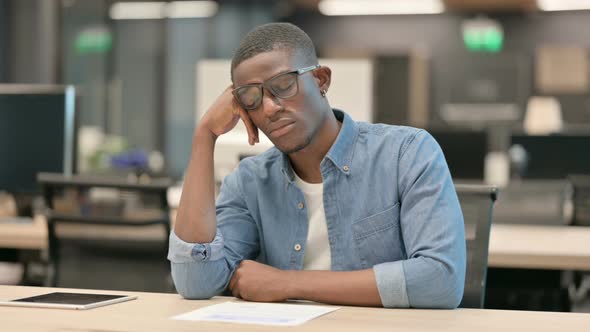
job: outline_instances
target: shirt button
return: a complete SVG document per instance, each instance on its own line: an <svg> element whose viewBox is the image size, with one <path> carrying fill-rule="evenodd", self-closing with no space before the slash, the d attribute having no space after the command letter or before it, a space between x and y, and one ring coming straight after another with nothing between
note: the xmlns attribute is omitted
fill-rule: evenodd
<svg viewBox="0 0 590 332"><path fill-rule="evenodd" d="M297 206L299 209L303 209L304 208L304 204L301 202L300 203L299 202Z"/></svg>
<svg viewBox="0 0 590 332"><path fill-rule="evenodd" d="M346 172L350 171L349 170L349 166L347 165L345 165L341 168Z"/></svg>
<svg viewBox="0 0 590 332"><path fill-rule="evenodd" d="M295 244L294 249L296 251L300 251L301 249L301 245L299 244Z"/></svg>

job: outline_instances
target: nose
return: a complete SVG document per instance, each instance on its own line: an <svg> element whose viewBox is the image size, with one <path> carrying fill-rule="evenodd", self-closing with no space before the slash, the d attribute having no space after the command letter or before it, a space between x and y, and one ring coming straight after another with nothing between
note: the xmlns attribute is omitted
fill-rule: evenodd
<svg viewBox="0 0 590 332"><path fill-rule="evenodd" d="M263 96L262 104L262 108L264 112L267 117L271 117L275 114L283 109L283 106L280 99L269 92L265 90L265 92Z"/></svg>

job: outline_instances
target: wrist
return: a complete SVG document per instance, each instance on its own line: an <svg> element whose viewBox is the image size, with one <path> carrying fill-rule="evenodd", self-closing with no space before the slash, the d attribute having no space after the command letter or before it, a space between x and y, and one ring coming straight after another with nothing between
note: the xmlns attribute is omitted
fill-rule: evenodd
<svg viewBox="0 0 590 332"><path fill-rule="evenodd" d="M300 287L298 283L298 275L301 271L291 270L284 270L284 275L282 279L284 282L284 286L283 288L285 292L285 299L300 299L302 298L300 290Z"/></svg>
<svg viewBox="0 0 590 332"><path fill-rule="evenodd" d="M211 130L204 125L203 124L199 124L195 130L194 136L193 139L193 143L200 142L198 141L206 140L214 143L216 140L218 136L214 134Z"/></svg>

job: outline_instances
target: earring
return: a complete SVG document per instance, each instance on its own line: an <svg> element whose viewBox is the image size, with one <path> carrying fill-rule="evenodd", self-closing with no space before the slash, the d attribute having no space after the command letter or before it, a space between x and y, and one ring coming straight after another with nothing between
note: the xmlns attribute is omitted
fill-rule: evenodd
<svg viewBox="0 0 590 332"><path fill-rule="evenodd" d="M323 98L324 96L325 98L325 96L327 92L326 90L320 90L320 92Z"/></svg>

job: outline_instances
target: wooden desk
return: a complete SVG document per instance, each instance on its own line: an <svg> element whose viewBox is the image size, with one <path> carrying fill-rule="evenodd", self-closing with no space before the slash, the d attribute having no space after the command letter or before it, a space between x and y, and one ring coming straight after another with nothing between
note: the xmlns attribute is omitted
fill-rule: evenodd
<svg viewBox="0 0 590 332"><path fill-rule="evenodd" d="M29 249L46 249L48 246L48 242L47 227L45 219L42 215L38 215L34 219L32 223L4 223L0 222L0 248Z"/></svg>
<svg viewBox="0 0 590 332"><path fill-rule="evenodd" d="M545 269L590 270L590 227L524 225L497 224L492 225L490 242L488 263L490 267ZM47 249L47 229L45 219L39 215L32 224L0 224L0 248L41 249ZM124 228L99 233L106 237L149 240L154 239L162 239L162 232L160 228L148 228L144 230L128 230ZM85 235L77 229L75 225L63 225L66 236L75 237L81 237ZM171 213L171 220L174 221L174 209Z"/></svg>
<svg viewBox="0 0 590 332"><path fill-rule="evenodd" d="M205 301L185 300L174 294L145 293L123 292L123 294L134 294L138 296L137 300L84 311L53 309L0 307L0 326L7 331L45 331L49 332L70 331L185 331L189 332L200 331L275 331L279 330L292 331L391 331L395 330L412 331L476 331L480 332L508 330L512 331L531 330L536 332L561 330L566 331L584 331L590 326L590 314L491 310L471 309L443 310L394 309L345 307L296 327L285 327L204 322L179 321L170 319L170 317L206 306L227 301L238 301L234 298L220 297ZM0 286L0 299L5 300L41 294L62 289L13 286ZM87 290L68 289L64 291L81 292L92 292Z"/></svg>
<svg viewBox="0 0 590 332"><path fill-rule="evenodd" d="M590 227L564 226L492 224L489 247L488 266L493 267L541 269L572 270L590 270Z"/></svg>

